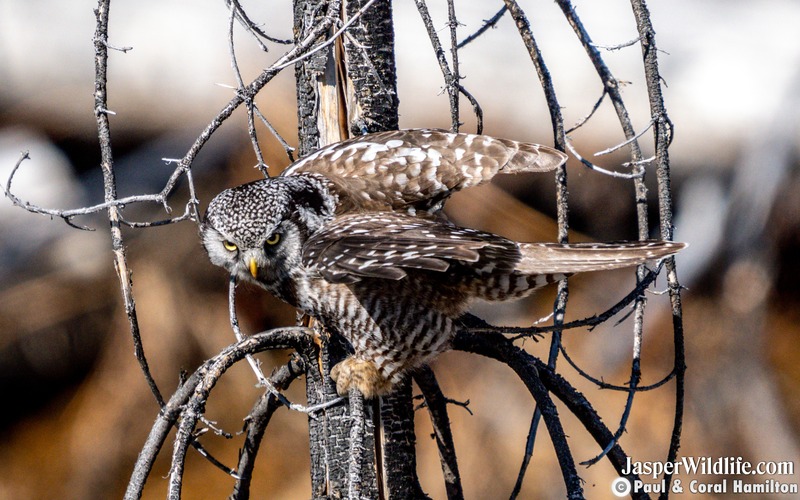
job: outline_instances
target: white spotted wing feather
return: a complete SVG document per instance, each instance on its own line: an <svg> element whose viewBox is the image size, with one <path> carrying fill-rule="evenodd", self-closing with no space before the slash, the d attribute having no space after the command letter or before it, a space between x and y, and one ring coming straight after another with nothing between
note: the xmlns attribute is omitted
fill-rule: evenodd
<svg viewBox="0 0 800 500"><path fill-rule="evenodd" d="M406 210L413 213L417 210L436 211L453 192L489 181L498 173L539 172L553 170L566 161L566 155L550 147L484 136L429 129L409 129L378 133L337 143L321 149L290 166L282 175L320 174L329 180L332 189L340 198L339 214L353 210Z"/></svg>
<svg viewBox="0 0 800 500"><path fill-rule="evenodd" d="M331 282L354 282L366 277L399 280L405 278L409 269L438 273L449 272L484 280L489 276L532 277L547 275L561 277L579 272L605 270L631 266L660 259L677 252L686 245L680 243L657 241L595 244L518 243L494 234L459 227L439 221L396 213L349 214L337 217L323 229L310 237L303 248L303 264L318 269L322 276ZM548 280L531 281L519 290L545 285Z"/></svg>

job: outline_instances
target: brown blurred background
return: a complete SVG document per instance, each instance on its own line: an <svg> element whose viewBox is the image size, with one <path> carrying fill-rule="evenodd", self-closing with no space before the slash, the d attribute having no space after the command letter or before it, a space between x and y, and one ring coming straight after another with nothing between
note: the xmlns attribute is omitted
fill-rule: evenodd
<svg viewBox="0 0 800 500"><path fill-rule="evenodd" d="M687 400L682 455L800 462L797 439L800 422L800 286L800 178L798 171L800 73L799 5L791 1L679 0L652 4L668 112L677 129L672 154L677 238L692 245L678 257L687 341ZM0 389L5 401L0 417L0 498L94 498L119 496L158 409L135 361L102 215L80 220L98 230L86 233L20 210L0 199ZM14 191L20 198L49 207L71 208L97 203L102 197L92 105L94 2L0 2L0 180L5 181L21 150L32 154L15 179ZM146 2L111 5L110 43L135 49L111 53L109 83L112 133L120 195L158 192L171 171L160 159L182 157L198 133L230 98L232 90L214 84L235 84L227 54L225 2ZM184 369L190 371L234 340L228 324L225 275L207 261L191 222L159 228L125 232L145 350L160 388L169 396ZM516 477L533 406L529 394L507 368L465 353L446 353L433 365L447 396L469 401L473 416L455 406L450 411L467 498L507 498ZM461 52L463 83L483 105L489 135L551 143L549 122L535 74L509 17ZM549 175L507 179L453 198L447 210L454 221L525 241L555 239L553 181ZM412 2L395 2L401 126L449 126L448 104L434 57ZM568 126L586 115L602 89L572 32L554 3L523 1L554 79ZM636 237L632 185L585 170L576 162L569 164L570 220L576 237L609 241ZM281 410L270 425L259 460L253 490L275 498L309 498L306 416ZM258 177L243 113L237 112L200 154L194 168L203 208L216 191ZM628 377L632 338L630 321L565 333L566 348L585 370L609 382L624 383ZM637 396L622 445L640 461L665 458L673 418L674 388L670 385ZM207 417L235 434L259 392L247 367L237 366L224 378L211 397ZM628 271L572 278L568 317L576 319L605 310L633 287L633 274ZM667 296L650 294L643 354L644 383L655 382L671 370L672 336ZM637 36L628 4L612 1L575 2L589 32L599 45L617 45ZM623 94L637 128L649 122L639 47L603 52L616 78L626 82ZM522 498L562 498L564 487L548 440L541 430ZM261 93L257 103L283 135L296 143L293 78L287 70ZM294 311L260 291L248 288L238 295L246 332L294 323ZM234 482L192 451L187 467L185 498L224 498ZM474 312L495 323L526 325L550 312L555 290L546 290L531 300L502 307L478 305ZM584 157L622 141L622 133L607 102L590 123L571 135ZM428 417L421 412L417 417L419 470L424 489L434 498L443 498L444 488ZM588 384L561 360L561 372L589 397L610 428L615 429L624 406L624 396ZM247 81L280 55L281 46L264 53L236 26L238 57ZM244 2L245 8L274 36L291 37L290 8ZM608 498L614 469L604 462L580 471L589 498ZM600 450L563 408L562 416L576 461L593 458ZM460 5L461 37L476 30L496 7ZM203 443L225 463L234 464L240 440L207 435ZM278 143L261 128L262 148L275 174L289 162ZM164 497L170 444L145 490L147 498ZM164 216L156 207L129 207L126 216L140 221ZM285 363L288 352L262 356L268 368ZM303 402L302 379L287 392L291 400ZM614 169L625 156L596 158L600 165ZM546 358L548 339L525 347ZM183 185L171 205L178 212L188 196ZM438 28L445 28L442 6L431 6ZM474 130L474 121L465 105L465 130ZM653 235L658 209L652 204Z"/></svg>

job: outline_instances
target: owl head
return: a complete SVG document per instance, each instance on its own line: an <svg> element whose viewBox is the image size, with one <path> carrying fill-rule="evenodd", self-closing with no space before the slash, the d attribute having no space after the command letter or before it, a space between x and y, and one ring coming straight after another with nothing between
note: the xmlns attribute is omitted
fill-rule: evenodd
<svg viewBox="0 0 800 500"><path fill-rule="evenodd" d="M303 243L333 215L335 202L321 181L312 175L300 175L288 177L278 177L256 181L225 190L215 197L208 206L201 228L202 242L213 264L224 268L239 279L256 283L289 303L293 303L292 273L302 268L301 256Z"/></svg>

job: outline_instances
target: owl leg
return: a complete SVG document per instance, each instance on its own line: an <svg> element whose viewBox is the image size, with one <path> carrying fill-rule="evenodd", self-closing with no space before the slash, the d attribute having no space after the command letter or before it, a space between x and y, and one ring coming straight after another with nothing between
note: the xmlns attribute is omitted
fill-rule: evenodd
<svg viewBox="0 0 800 500"><path fill-rule="evenodd" d="M387 394L391 391L392 383L381 372L373 361L366 360L351 356L334 366L331 370L330 376L336 383L338 394L344 396L348 394L349 389L355 387L368 399Z"/></svg>

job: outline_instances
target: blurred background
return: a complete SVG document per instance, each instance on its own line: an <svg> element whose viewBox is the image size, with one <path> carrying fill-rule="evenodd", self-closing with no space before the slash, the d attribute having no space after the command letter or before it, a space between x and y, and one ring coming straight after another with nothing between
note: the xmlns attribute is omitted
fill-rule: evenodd
<svg viewBox="0 0 800 500"><path fill-rule="evenodd" d="M798 170L800 135L800 4L790 1L675 0L651 3L667 109L676 129L671 153L677 239L692 245L678 256L678 273L682 284L688 371L682 455L800 462L797 437L800 424L800 176ZM0 416L0 498L95 498L120 496L158 409L135 361L103 216L75 221L98 229L87 233L0 200L0 389L6 402ZM4 184L22 149L31 153L14 179L13 192L24 200L51 208L73 208L101 202L102 190L93 106L93 1L0 1L0 178ZM224 1L146 1L111 4L110 44L134 49L110 54L109 87L112 134L119 195L159 192L172 170L161 158L181 158L199 133L231 97L235 83L227 47L228 13ZM167 396L177 386L181 370L191 370L234 340L228 323L225 274L208 262L192 222L125 233L144 347L157 382ZM506 367L463 353L446 353L433 365L447 397L469 401L472 415L457 406L449 408L467 498L507 498L516 478L533 406L529 394ZM485 112L485 134L552 144L548 114L533 68L509 16L460 52L464 86L476 96ZM525 241L556 239L554 184L550 176L507 178L454 198L447 208L453 221ZM439 69L413 2L396 1L395 12L402 127L449 127L448 103ZM568 127L587 115L603 89L574 35L554 2L522 1L551 72ZM613 240L637 237L632 184L589 171L569 161L570 219L574 239ZM274 498L309 498L306 416L281 410L269 426L252 489ZM193 165L202 208L221 189L260 177L241 110L214 136ZM566 348L584 370L605 381L623 384L629 378L632 332L630 321L564 333ZM637 460L664 460L673 419L674 385L638 395L621 445ZM672 328L667 295L649 294L643 353L643 384L656 382L672 370ZM259 393L249 369L238 365L220 382L209 403L207 417L234 435ZM633 289L632 271L571 278L568 317L576 319L603 311ZM573 2L595 43L612 47L637 37L629 3L621 0ZM639 46L602 52L618 80L637 131L650 121ZM257 103L283 136L297 143L293 73L285 70L259 94ZM294 311L257 289L242 289L238 297L245 332L294 323ZM563 498L563 483L543 429L521 498ZM624 140L612 108L606 101L588 124L571 135L584 158ZM501 307L477 305L474 312L497 324L527 325L550 312L555 290L546 290L530 300ZM187 498L222 498L229 494L234 481L191 452L184 491ZM435 499L445 495L428 416L418 414L418 467L424 489ZM562 361L560 371L590 399L613 431L625 403L620 393L598 390ZM243 2L245 9L270 35L291 39L291 2ZM237 57L247 82L286 50L273 44L266 54L236 25ZM608 498L614 470L605 462L579 470L588 498ZM577 462L593 458L600 450L563 408L562 417ZM461 39L479 28L501 5L458 4ZM240 440L208 435L203 442L223 462L234 465ZM274 174L289 163L279 143L262 127L260 144ZM164 497L169 454L165 453L148 482L146 498ZM128 219L151 220L166 215L156 207L129 207ZM430 4L435 24L445 40L446 3ZM658 235L654 175L649 174L652 235ZM592 159L613 170L628 158L621 153ZM287 362L288 352L263 356L268 368ZM180 212L188 195L184 184L170 204ZM533 353L546 359L547 341L525 345ZM289 399L303 402L302 380L289 389ZM475 131L469 107L463 106L464 130ZM641 139L646 156L652 152L648 133ZM797 484L798 475L774 479Z"/></svg>

